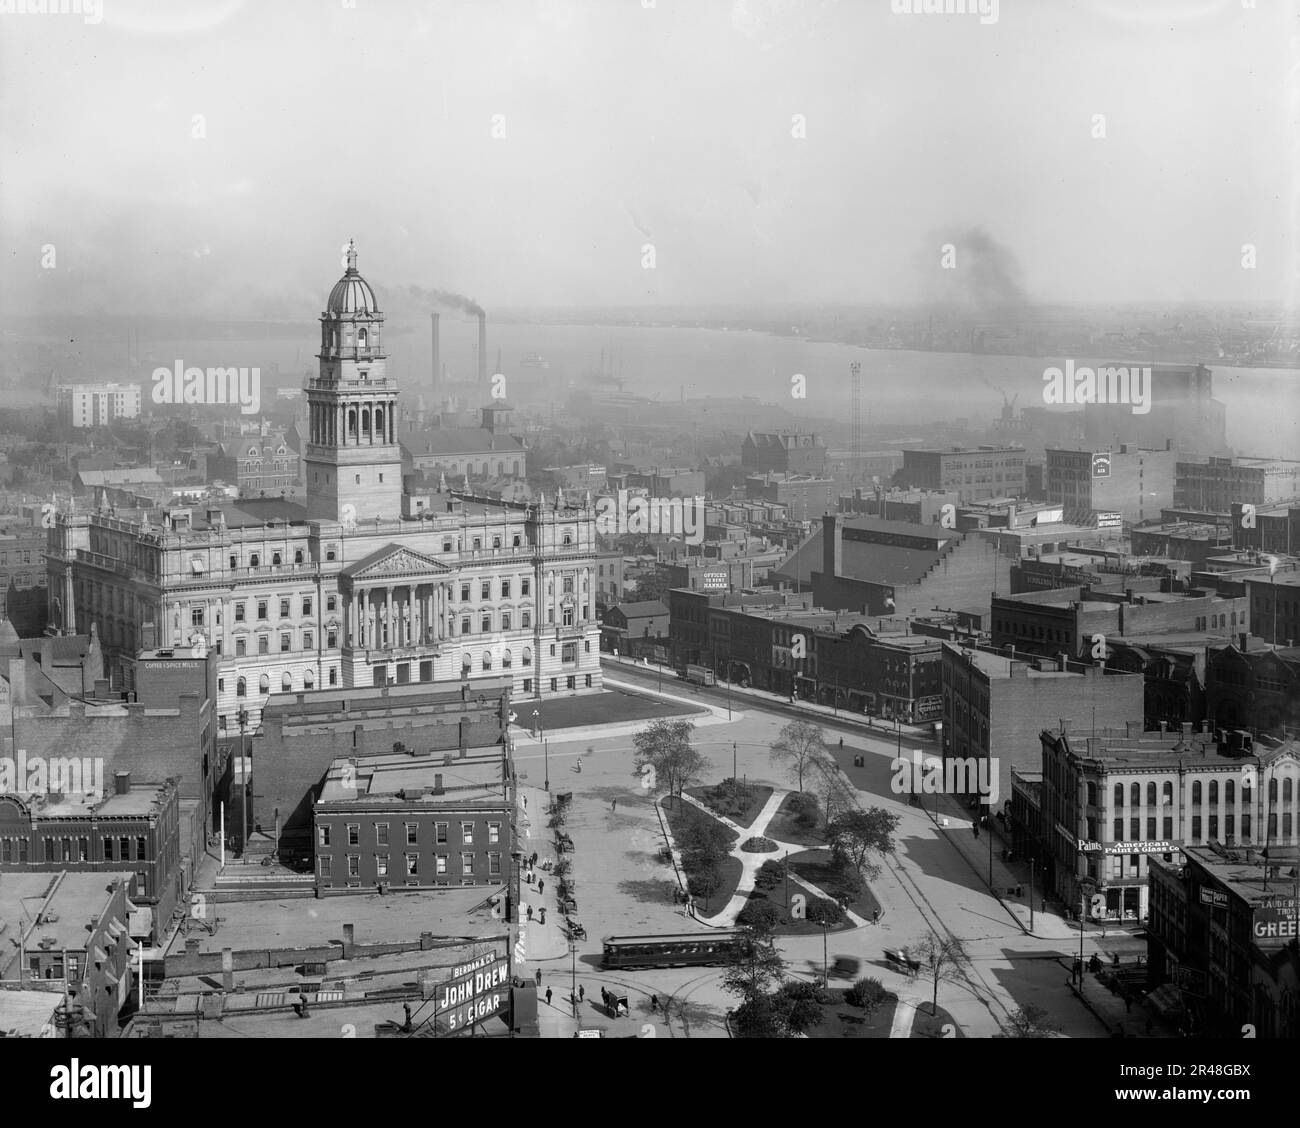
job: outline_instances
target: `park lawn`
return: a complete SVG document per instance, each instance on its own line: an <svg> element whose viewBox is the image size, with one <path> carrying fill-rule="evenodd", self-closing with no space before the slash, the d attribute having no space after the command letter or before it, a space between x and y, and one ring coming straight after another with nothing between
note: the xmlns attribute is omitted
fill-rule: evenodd
<svg viewBox="0 0 1300 1128"><path fill-rule="evenodd" d="M772 794L774 789L770 786L758 784L749 785L750 796L744 807L738 811L719 804L717 790L722 784L709 786L687 787L686 792L703 803L716 813L728 818L739 826L746 828L751 826L759 813Z"/></svg>
<svg viewBox="0 0 1300 1128"><path fill-rule="evenodd" d="M898 1001L897 996L891 995L874 1013L867 1015L865 1011L842 1000L834 1003L821 1004L823 1015L822 1023L805 1031L808 1038L889 1038Z"/></svg>
<svg viewBox="0 0 1300 1128"><path fill-rule="evenodd" d="M833 862L831 852L824 848L792 855L788 861L792 871L818 887L833 899L842 894L848 897L847 907L864 920L871 921L879 905L868 885L864 884L856 890L844 881Z"/></svg>
<svg viewBox="0 0 1300 1128"><path fill-rule="evenodd" d="M820 813L815 827L807 828L797 823L792 814L792 801L797 792L791 792L784 799L769 824L765 835L783 842L787 842L810 847L825 846L824 823Z"/></svg>
<svg viewBox="0 0 1300 1128"><path fill-rule="evenodd" d="M754 889L747 901L766 900L775 905L787 918L775 927L774 934L783 936L798 935L819 935L823 932L822 926L805 919L797 920L789 920L789 907L785 894L785 884L784 880L770 890ZM845 917L839 923L829 927L828 932L844 931L854 927L849 918ZM798 894L809 900L808 891L793 881L789 885L791 898Z"/></svg>
<svg viewBox="0 0 1300 1128"><path fill-rule="evenodd" d="M737 833L699 809L674 798L665 798L661 804L674 840L680 850L680 836L686 828L698 822L710 822L722 827L727 836L730 846L734 847L739 838ZM735 893L744 870L743 863L733 855L729 854L720 861L721 883L705 902L697 898L702 916L714 915L726 904Z"/></svg>

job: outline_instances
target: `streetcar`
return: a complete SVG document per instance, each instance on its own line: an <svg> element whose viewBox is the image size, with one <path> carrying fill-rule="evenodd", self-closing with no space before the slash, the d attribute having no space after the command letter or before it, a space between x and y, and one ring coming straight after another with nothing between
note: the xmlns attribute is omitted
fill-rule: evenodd
<svg viewBox="0 0 1300 1128"><path fill-rule="evenodd" d="M718 930L708 933L629 936L610 936L603 938L602 968L642 967L720 966L725 964L737 953L753 941L741 930Z"/></svg>

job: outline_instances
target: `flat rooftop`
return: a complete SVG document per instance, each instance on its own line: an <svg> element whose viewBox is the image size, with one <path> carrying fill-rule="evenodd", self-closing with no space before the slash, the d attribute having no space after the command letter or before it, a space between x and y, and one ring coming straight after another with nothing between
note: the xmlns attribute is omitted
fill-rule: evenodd
<svg viewBox="0 0 1300 1128"><path fill-rule="evenodd" d="M227 947L237 951L316 947L332 941L343 942L343 924L353 923L356 944L418 941L422 933L430 932L439 937L479 939L502 934L502 922L493 918L486 899L502 886L481 885L473 887L454 887L410 893L395 889L387 894L337 895L316 899L265 900L209 903L218 927L214 935L192 930L187 938L200 940L199 952L218 953ZM186 938L178 931L167 951L170 956L186 951Z"/></svg>
<svg viewBox="0 0 1300 1128"><path fill-rule="evenodd" d="M407 792L407 802L431 805L504 799L503 786L508 760L503 745L488 749L476 749L461 758L454 751L421 754L393 753L356 759L340 758L331 763L317 805L337 802L350 803L368 800L391 800L401 792ZM442 791L434 793L435 777L441 777ZM419 795L409 794L422 790L427 793Z"/></svg>
<svg viewBox="0 0 1300 1128"><path fill-rule="evenodd" d="M85 925L92 919L99 919L112 895L106 889L117 878L130 883L132 873L107 871L85 872L62 871L37 873L0 872L0 919L14 922L16 927L24 930L26 948L34 948L46 937L53 938L52 950L84 950L89 936ZM53 919L36 924L37 916L48 913ZM124 929L128 922L121 920Z"/></svg>

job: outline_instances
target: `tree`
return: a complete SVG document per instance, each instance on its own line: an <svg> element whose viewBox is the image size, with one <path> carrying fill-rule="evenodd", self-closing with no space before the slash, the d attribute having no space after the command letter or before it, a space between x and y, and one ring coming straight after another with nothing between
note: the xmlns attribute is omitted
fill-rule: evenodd
<svg viewBox="0 0 1300 1128"><path fill-rule="evenodd" d="M778 906L765 898L749 900L738 915L736 921L738 926L749 928L755 935L770 938L776 929L784 920L784 915Z"/></svg>
<svg viewBox="0 0 1300 1128"><path fill-rule="evenodd" d="M932 931L917 944L911 947L908 954L927 965L933 982L932 1015L937 1014L937 996L940 980L956 981L964 977L963 965L970 961L961 941L955 938L942 936Z"/></svg>
<svg viewBox="0 0 1300 1128"><path fill-rule="evenodd" d="M817 759L827 755L820 727L808 721L796 720L788 723L781 729L777 739L770 747L771 760L784 764L789 775L797 781L798 790L802 792L805 775Z"/></svg>
<svg viewBox="0 0 1300 1128"><path fill-rule="evenodd" d="M854 792L846 783L838 765L829 754L814 759L813 765L821 776L821 785L824 797L823 808L828 824L838 811L855 808Z"/></svg>
<svg viewBox="0 0 1300 1128"><path fill-rule="evenodd" d="M772 889L781 882L785 876L784 862L776 859L767 859L760 866L755 876L755 884L758 889Z"/></svg>
<svg viewBox="0 0 1300 1128"><path fill-rule="evenodd" d="M695 864L687 866L689 891L692 895L705 897L706 915L709 909L711 896L722 886L723 876L719 859L712 857L698 857L694 859Z"/></svg>
<svg viewBox="0 0 1300 1128"><path fill-rule="evenodd" d="M806 912L806 919L812 923L823 925L828 927L840 923L843 919L844 913L838 904L833 901L823 898L816 898L807 905Z"/></svg>
<svg viewBox="0 0 1300 1128"><path fill-rule="evenodd" d="M676 792L678 798L687 784L701 775L706 761L691 743L694 724L685 720L660 718L632 737L636 753L632 772L652 789L666 788L670 797Z"/></svg>
<svg viewBox="0 0 1300 1128"><path fill-rule="evenodd" d="M889 993L878 978L869 977L857 980L853 986L845 990L845 1001L849 1004L864 1009L868 1015L878 1010L889 997Z"/></svg>
<svg viewBox="0 0 1300 1128"><path fill-rule="evenodd" d="M847 811L837 816L827 824L826 833L834 859L843 870L861 877L872 878L878 874L879 866L870 862L869 855L874 852L881 854L891 853L895 848L892 833L900 821L900 816L878 807L865 810Z"/></svg>
<svg viewBox="0 0 1300 1128"><path fill-rule="evenodd" d="M820 806L816 796L811 793L799 792L790 794L787 801L789 805L792 817L797 825L806 830L811 830L816 826L820 813Z"/></svg>
<svg viewBox="0 0 1300 1128"><path fill-rule="evenodd" d="M734 947L723 972L722 985L724 990L747 1001L766 996L774 985L779 985L784 977L784 961L770 942L770 938L753 927L743 925L739 928L743 942Z"/></svg>
<svg viewBox="0 0 1300 1128"><path fill-rule="evenodd" d="M1042 1038L1051 1037L1060 1031L1060 1027L1049 1022L1047 1011L1033 1004L1026 1004L1021 1008L1010 1014L998 1037L1015 1038Z"/></svg>

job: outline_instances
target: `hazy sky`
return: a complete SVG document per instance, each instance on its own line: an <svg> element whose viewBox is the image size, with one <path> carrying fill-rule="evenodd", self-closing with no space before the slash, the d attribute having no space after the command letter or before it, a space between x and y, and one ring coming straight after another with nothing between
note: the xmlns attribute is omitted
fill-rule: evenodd
<svg viewBox="0 0 1300 1128"><path fill-rule="evenodd" d="M1001 0L994 24L972 15L897 14L882 0L592 0L256 0L104 0L99 24L74 14L0 14L0 305L4 310L315 315L341 266L340 244L356 238L362 271L383 295L408 284L457 290L492 305L911 301L982 289L972 243L1005 248L1001 280L1040 301L1290 300L1294 295L1299 46L1296 0L1079 0ZM941 270L942 243L955 244L957 271ZM1257 268L1242 269L1243 243L1257 247ZM55 269L41 268L44 245L55 246ZM643 268L644 243L654 244L655 269ZM1094 114L1105 114L1105 138L1095 138Z"/></svg>

